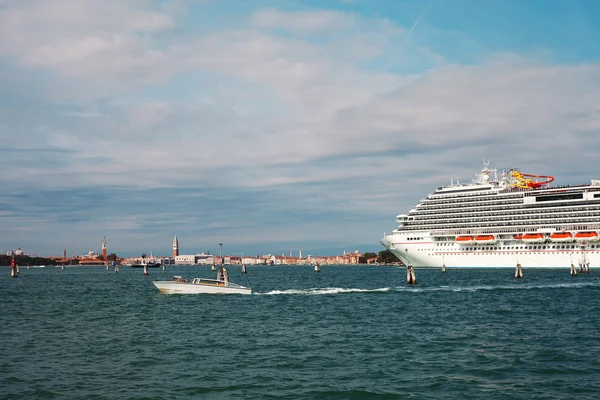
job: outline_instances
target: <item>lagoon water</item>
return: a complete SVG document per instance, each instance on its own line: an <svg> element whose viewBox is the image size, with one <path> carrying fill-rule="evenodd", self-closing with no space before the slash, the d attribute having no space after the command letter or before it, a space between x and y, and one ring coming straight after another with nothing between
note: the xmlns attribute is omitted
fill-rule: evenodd
<svg viewBox="0 0 600 400"><path fill-rule="evenodd" d="M147 277L138 269L122 267L119 274L101 267L22 268L18 279L10 279L8 268L0 268L0 399L8 399L368 399L496 399L600 398L600 271L592 269L590 274L570 278L568 270L524 270L524 280L514 280L512 270L450 270L443 275L439 270L417 270L418 286L406 287L404 268L377 266L323 266L319 274L307 266L248 266L248 275L240 275L240 267L229 267L232 282L253 285L254 295L161 295L150 281L168 279L174 274L190 277L215 277L208 266L169 266L167 272L152 269Z"/></svg>

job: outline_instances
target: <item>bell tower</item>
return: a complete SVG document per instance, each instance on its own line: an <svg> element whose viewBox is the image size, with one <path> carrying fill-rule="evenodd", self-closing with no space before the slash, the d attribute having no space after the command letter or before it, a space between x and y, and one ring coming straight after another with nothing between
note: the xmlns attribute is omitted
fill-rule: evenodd
<svg viewBox="0 0 600 400"><path fill-rule="evenodd" d="M179 254L179 250L178 245L179 247L177 236L175 235L173 242L173 253L172 251L173 259L175 259Z"/></svg>
<svg viewBox="0 0 600 400"><path fill-rule="evenodd" d="M104 235L104 238L102 242L102 255L104 259L105 260L106 260L107 254L107 248L106 239Z"/></svg>

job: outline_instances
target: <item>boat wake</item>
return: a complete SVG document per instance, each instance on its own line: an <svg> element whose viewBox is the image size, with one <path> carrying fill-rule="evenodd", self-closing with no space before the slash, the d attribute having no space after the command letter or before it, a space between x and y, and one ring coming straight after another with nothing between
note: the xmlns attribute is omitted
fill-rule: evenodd
<svg viewBox="0 0 600 400"><path fill-rule="evenodd" d="M367 289L353 288L309 288L307 289L297 289L277 290L273 290L268 292L262 293L255 293L253 294L268 295L324 295L346 293L363 293L386 292L392 289L390 288Z"/></svg>
<svg viewBox="0 0 600 400"><path fill-rule="evenodd" d="M434 292L438 291L445 292L469 292L505 290L523 290L572 288L595 287L600 287L600 278L593 281L539 284L528 284L496 285L460 286L409 287L400 286L372 289L350 288L337 288L333 287L327 288L317 288L297 289L275 290L261 293L255 292L254 295L325 295L351 293L360 293L409 292Z"/></svg>
<svg viewBox="0 0 600 400"><path fill-rule="evenodd" d="M458 286L454 287L450 286L428 287L398 287L394 289L394 291L401 292L429 292L440 291L463 292L491 291L498 290L524 290L547 289L573 288L592 287L600 287L600 278L593 281L581 282L558 283L540 284L525 284L503 285L490 285L468 286Z"/></svg>

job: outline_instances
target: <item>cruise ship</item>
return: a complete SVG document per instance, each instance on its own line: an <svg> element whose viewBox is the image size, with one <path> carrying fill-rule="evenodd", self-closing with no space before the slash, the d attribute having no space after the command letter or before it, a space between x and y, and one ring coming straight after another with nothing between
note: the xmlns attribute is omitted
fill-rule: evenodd
<svg viewBox="0 0 600 400"><path fill-rule="evenodd" d="M518 263L524 267L549 268L569 268L573 265L600 266L600 180L592 180L589 184L562 186L552 186L555 177L522 173L516 169L505 170L499 175L497 169L489 169L489 162L484 162L483 168L469 184L452 183L448 186L439 187L408 212L397 216L398 227L381 239L380 243L394 254L406 265L417 267L434 267L482 268L515 267Z"/></svg>

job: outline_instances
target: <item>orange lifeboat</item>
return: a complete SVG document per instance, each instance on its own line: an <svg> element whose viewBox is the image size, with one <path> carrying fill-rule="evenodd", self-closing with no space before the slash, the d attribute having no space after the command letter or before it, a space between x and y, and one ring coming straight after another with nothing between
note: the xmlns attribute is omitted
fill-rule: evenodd
<svg viewBox="0 0 600 400"><path fill-rule="evenodd" d="M587 232L579 232L575 234L575 240L579 242L595 241L599 241L599 236L597 232L591 231Z"/></svg>
<svg viewBox="0 0 600 400"><path fill-rule="evenodd" d="M523 236L523 234L516 234L512 236L514 237L513 238L516 240L522 240Z"/></svg>
<svg viewBox="0 0 600 400"><path fill-rule="evenodd" d="M550 235L550 240L553 242L569 242L573 241L573 235L569 232L555 232Z"/></svg>
<svg viewBox="0 0 600 400"><path fill-rule="evenodd" d="M545 237L542 233L528 233L523 235L521 240L524 242L531 243L540 243L544 242L546 238Z"/></svg>
<svg viewBox="0 0 600 400"><path fill-rule="evenodd" d="M475 241L476 243L487 244L495 243L496 241L496 239L494 235L479 235L475 237Z"/></svg>
<svg viewBox="0 0 600 400"><path fill-rule="evenodd" d="M455 239L456 242L460 244L472 244L476 241L475 240L473 236L457 236Z"/></svg>

